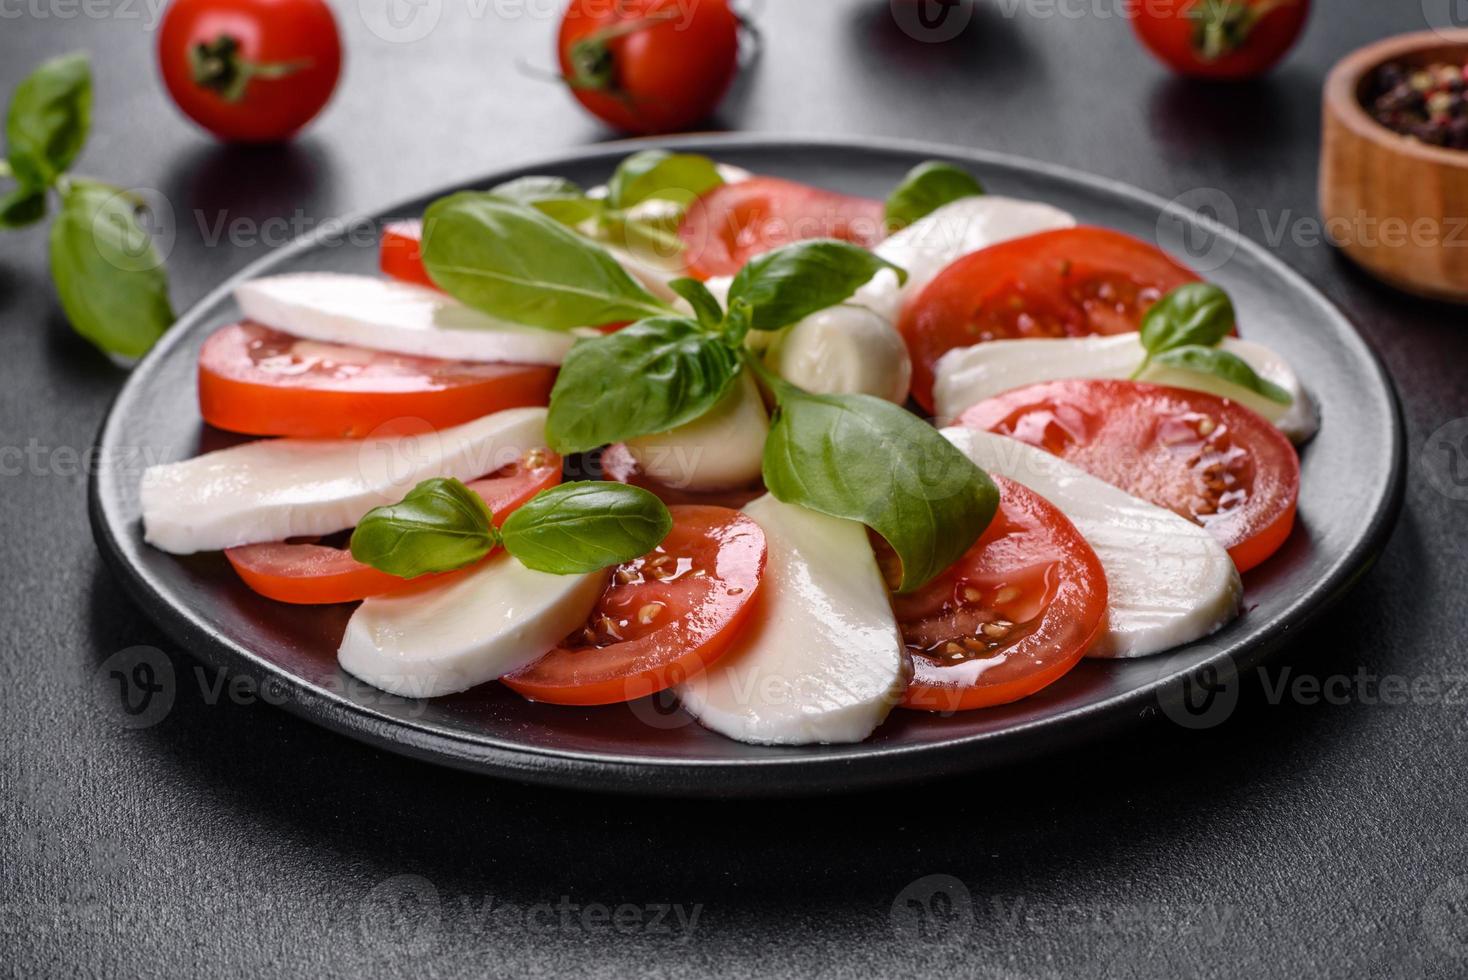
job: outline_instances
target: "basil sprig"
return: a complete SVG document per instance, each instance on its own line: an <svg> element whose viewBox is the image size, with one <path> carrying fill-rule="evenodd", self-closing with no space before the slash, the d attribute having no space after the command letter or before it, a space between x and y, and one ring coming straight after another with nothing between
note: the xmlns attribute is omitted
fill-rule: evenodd
<svg viewBox="0 0 1468 980"><path fill-rule="evenodd" d="M659 499L643 489L616 483L570 483L541 492L508 517L502 530L495 527L491 511L481 497L462 482L451 478L435 478L420 483L398 503L372 509L359 523L351 538L350 550L355 560L405 580L473 565L500 545L529 568L556 574L575 574L595 571L641 556L660 544L672 526L671 515Z"/></svg>
<svg viewBox="0 0 1468 980"><path fill-rule="evenodd" d="M612 209L627 210L649 200L669 200L685 206L695 198L722 184L723 180L714 162L706 156L691 154L677 154L662 150L654 149L633 154L622 161L608 184L607 202Z"/></svg>
<svg viewBox="0 0 1468 980"><path fill-rule="evenodd" d="M923 587L965 553L990 524L998 505L999 492L987 475L932 427L901 407L870 395L816 395L782 381L757 367L777 397L778 409L763 455L763 478L775 498L833 516L859 521L885 538L902 561L901 593Z"/></svg>
<svg viewBox="0 0 1468 980"><path fill-rule="evenodd" d="M778 330L814 313L842 302L884 268L895 270L900 283L906 283L907 271L854 244L834 239L817 239L799 242L761 255L749 261L735 276L729 290L729 302L744 300L753 308L753 328L759 330Z"/></svg>
<svg viewBox="0 0 1468 980"><path fill-rule="evenodd" d="M1139 333L1146 356L1131 377L1139 378L1153 365L1213 376L1287 406L1293 399L1288 391L1262 377L1243 359L1218 347L1235 327L1235 312L1230 297L1219 287L1209 283L1190 283L1176 288L1161 297L1143 317Z"/></svg>
<svg viewBox="0 0 1468 980"><path fill-rule="evenodd" d="M63 308L74 330L104 352L129 358L143 355L174 321L162 259L139 220L138 197L128 191L67 173L87 140L91 117L92 83L87 55L74 53L46 61L19 84L11 98L5 119L6 159L0 161L0 178L11 178L15 185L0 198L0 231L34 224L45 218L53 192L60 201L60 211L49 232L49 257L52 276Z"/></svg>
<svg viewBox="0 0 1468 980"><path fill-rule="evenodd" d="M927 161L914 167L889 197L886 203L885 215L888 228L894 231L910 225L940 208L959 199L983 194L984 190L979 181L965 170L941 161Z"/></svg>

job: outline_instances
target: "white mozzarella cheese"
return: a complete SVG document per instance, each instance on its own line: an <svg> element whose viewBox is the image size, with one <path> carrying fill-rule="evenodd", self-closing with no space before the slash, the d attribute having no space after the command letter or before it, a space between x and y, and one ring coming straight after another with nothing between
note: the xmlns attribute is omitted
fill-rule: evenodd
<svg viewBox="0 0 1468 980"><path fill-rule="evenodd" d="M677 687L684 707L705 727L736 740L759 744L797 744L858 742L870 735L900 699L910 677L910 665L866 531L861 524L823 515L765 496L750 503L744 510L766 531L768 558L755 612L732 648L710 668Z"/></svg>
<svg viewBox="0 0 1468 980"><path fill-rule="evenodd" d="M1137 333L1110 336L992 341L950 351L938 361L933 389L939 420L951 420L979 401L1028 384L1071 378L1122 379L1130 377L1145 356ZM1164 367L1151 367L1140 377L1143 381L1205 391L1236 401L1274 423L1296 444L1308 440L1318 428L1318 416L1314 403L1287 362L1264 345L1228 337L1221 348L1242 358L1262 377L1284 388L1294 399L1288 407L1214 376Z"/></svg>
<svg viewBox="0 0 1468 980"><path fill-rule="evenodd" d="M574 334L509 323L475 311L437 289L365 276L328 273L295 273L252 280L237 287L234 295L246 318L305 339L418 356L475 361L559 365L576 338Z"/></svg>
<svg viewBox="0 0 1468 980"><path fill-rule="evenodd" d="M587 619L605 587L608 572L559 576L530 569L502 551L473 569L438 586L364 600L350 618L338 652L339 663L345 670L378 688L404 697L425 698L460 692L528 666L557 645Z"/></svg>
<svg viewBox="0 0 1468 980"><path fill-rule="evenodd" d="M1108 627L1087 655L1092 657L1127 658L1144 656L1184 645L1213 633L1240 613L1243 589L1240 577L1225 549L1207 531L1172 512L1139 499L1036 447L999 435L962 428L946 428L941 433L982 469L1011 478L1040 494L1064 513L1095 551L1106 573L1109 593Z"/></svg>
<svg viewBox="0 0 1468 980"><path fill-rule="evenodd" d="M353 527L370 508L398 501L420 481L438 476L470 480L508 465L530 450L545 446L545 408L505 410L452 428L417 435L349 440L265 439L210 453L187 461L150 467L143 474L140 493L146 541L167 552L185 554L309 535L323 535Z"/></svg>
<svg viewBox="0 0 1468 980"><path fill-rule="evenodd" d="M669 432L628 440L626 446L644 474L669 487L692 490L719 490L746 486L760 477L764 445L769 428L768 415L752 373L746 370L726 396L703 417Z"/></svg>
<svg viewBox="0 0 1468 980"><path fill-rule="evenodd" d="M1073 227L1077 222L1069 213L1043 203L992 195L979 195L961 199L946 205L890 236L875 247L875 254L907 270L908 279L901 291L902 300L916 295L944 269L960 257L1004 241L1045 231Z"/></svg>
<svg viewBox="0 0 1468 980"><path fill-rule="evenodd" d="M867 394L900 404L907 399L911 377L911 361L904 341L892 323L863 305L840 305L821 311L780 332L765 357L766 364L782 378L810 392L826 394Z"/></svg>

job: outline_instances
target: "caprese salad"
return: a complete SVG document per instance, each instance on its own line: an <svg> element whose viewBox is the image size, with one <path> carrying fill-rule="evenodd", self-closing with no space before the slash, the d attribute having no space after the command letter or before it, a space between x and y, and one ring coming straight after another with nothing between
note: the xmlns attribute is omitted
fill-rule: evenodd
<svg viewBox="0 0 1468 980"><path fill-rule="evenodd" d="M1319 424L1309 396L1281 355L1239 337L1229 296L1153 246L1041 203L987 194L971 173L939 161L915 167L883 202L744 172L697 155L651 150L631 156L597 189L542 175L436 200L422 216L384 229L380 277L308 272L255 279L235 290L242 318L209 336L198 355L199 409L208 425L261 439L146 471L140 488L146 541L173 554L221 551L249 589L282 604L356 603L336 652L342 669L394 695L433 698L496 681L531 701L599 706L671 691L704 727L760 745L862 741L896 708L946 713L1009 703L1047 687L1085 658L1144 657L1204 638L1242 612L1242 573L1267 560L1291 534L1300 484L1297 450Z"/></svg>

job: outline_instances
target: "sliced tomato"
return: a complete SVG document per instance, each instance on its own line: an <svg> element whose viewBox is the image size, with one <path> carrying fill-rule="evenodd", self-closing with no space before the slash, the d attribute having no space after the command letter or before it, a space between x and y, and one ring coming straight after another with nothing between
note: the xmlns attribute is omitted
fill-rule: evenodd
<svg viewBox="0 0 1468 980"><path fill-rule="evenodd" d="M701 196L689 208L678 231L686 249L685 259L689 274L703 279L736 273L750 258L777 247L812 238L836 238L870 248L885 237L885 206L882 201L845 195L777 178L760 177L723 185Z"/></svg>
<svg viewBox="0 0 1468 980"><path fill-rule="evenodd" d="M759 480L749 486L724 490L702 491L671 487L646 475L625 444L617 443L604 448L600 457L600 470L605 479L636 486L651 492L669 506L687 504L708 505L738 509L766 492L763 482Z"/></svg>
<svg viewBox="0 0 1468 980"><path fill-rule="evenodd" d="M401 579L356 561L346 549L314 543L274 542L226 549L225 554L239 576L255 592L281 602L312 605L355 601L374 595L398 591L441 576L426 576L411 580ZM560 483L562 468L561 457L543 448L485 478L468 484L489 506L497 527L520 506L541 491Z"/></svg>
<svg viewBox="0 0 1468 980"><path fill-rule="evenodd" d="M549 366L483 363L418 357L310 341L248 322L222 327L206 340L200 353L198 379L200 408L205 421L216 428L252 435L316 438L360 438L395 420L416 419L432 428L448 427L512 407L547 404L556 369Z"/></svg>
<svg viewBox="0 0 1468 980"><path fill-rule="evenodd" d="M671 506L675 525L662 545L645 556L616 568L600 601L585 626L540 660L503 680L527 699L561 704L592 705L629 701L665 690L704 669L727 650L752 611L765 566L767 550L765 536L758 524L739 511L713 506Z"/></svg>
<svg viewBox="0 0 1468 980"><path fill-rule="evenodd" d="M918 592L893 595L894 612L914 664L914 674L902 706L931 711L957 711L1009 703L1029 695L1054 682L1078 663L1104 625L1108 595L1106 578L1097 556L1067 518L1053 505L1018 483L993 475L1000 492L1000 506L985 533L956 563ZM885 572L898 575L892 550L874 535L874 543Z"/></svg>
<svg viewBox="0 0 1468 980"><path fill-rule="evenodd" d="M1040 233L1004 242L970 254L948 265L903 311L899 326L913 360L913 396L931 412L934 368L940 357L949 350L995 339L1062 337L1120 333L1137 330L1143 315L1165 292L1200 278L1156 247L1125 234L1097 227L1080 227Z"/></svg>
<svg viewBox="0 0 1468 980"><path fill-rule="evenodd" d="M436 288L424 265L421 252L422 220L413 219L388 224L383 231L380 242L380 269L386 276L406 282Z"/></svg>
<svg viewBox="0 0 1468 980"><path fill-rule="evenodd" d="M1241 572L1257 566L1281 546L1294 526L1300 477L1298 456L1290 442L1274 425L1238 403L1202 392L1128 381L1104 380L1069 380L1028 385L977 404L963 414L960 424L1008 435L1044 449L1145 500L1171 510L1207 529L1223 544Z"/></svg>

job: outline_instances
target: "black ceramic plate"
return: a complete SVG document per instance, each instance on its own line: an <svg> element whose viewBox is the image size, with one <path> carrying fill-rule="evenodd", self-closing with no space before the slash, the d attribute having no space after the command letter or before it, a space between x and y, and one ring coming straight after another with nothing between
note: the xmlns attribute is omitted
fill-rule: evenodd
<svg viewBox="0 0 1468 980"><path fill-rule="evenodd" d="M651 701L588 710L530 704L496 684L431 702L397 700L364 687L338 670L333 653L351 608L296 608L267 601L244 588L218 553L182 559L145 547L141 536L137 467L127 461L184 459L221 440L200 423L194 395L196 353L209 332L239 316L227 282L187 314L136 370L120 395L100 435L100 459L122 463L98 468L91 489L91 517L100 550L137 601L186 648L205 661L252 677L289 710L358 739L438 763L529 781L619 791L713 796L827 791L865 787L1032 757L1172 704L1188 678L1223 677L1259 662L1344 593L1382 548L1399 507L1403 475L1403 435L1395 394L1380 364L1341 313L1293 271L1228 229L1124 185L1021 159L948 147L710 137L664 141L744 168L881 199L916 161L942 156L970 165L991 192L1046 201L1093 222L1158 242L1209 273L1236 301L1245 334L1285 354L1321 404L1323 430L1304 450L1298 527L1281 552L1246 577L1248 613L1205 642L1161 656L1130 662L1086 662L1038 695L1011 706L942 718L898 710L872 738L860 745L766 748L740 744L704 730L678 709ZM304 269L374 273L376 249L342 243L374 240L336 228L301 240L251 266L239 279ZM554 173L588 185L599 183L635 145L611 144L484 177L482 187L528 173ZM351 223L368 229L388 220L418 215L434 194Z"/></svg>

